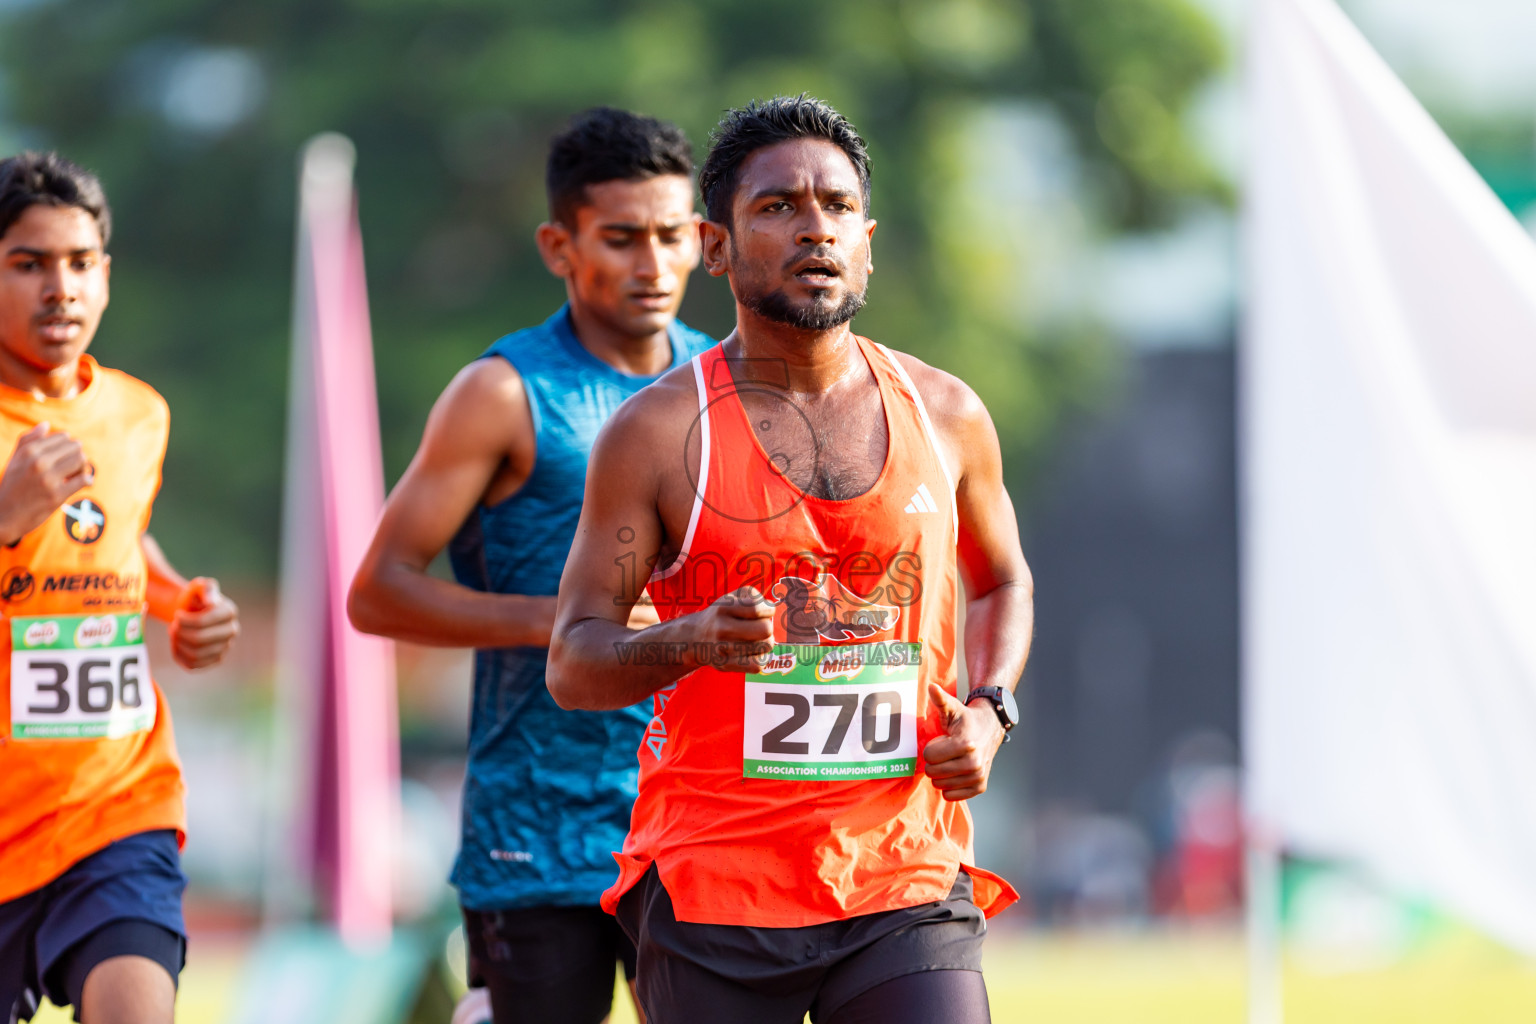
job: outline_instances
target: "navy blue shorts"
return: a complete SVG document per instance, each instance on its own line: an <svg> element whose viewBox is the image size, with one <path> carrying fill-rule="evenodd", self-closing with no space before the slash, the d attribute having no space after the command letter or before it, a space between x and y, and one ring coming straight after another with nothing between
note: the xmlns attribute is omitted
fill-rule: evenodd
<svg viewBox="0 0 1536 1024"><path fill-rule="evenodd" d="M44 994L58 1006L75 1005L78 1020L78 998L90 968L114 955L143 955L164 965L175 980L185 960L185 927L180 899L188 881L182 871L175 831L163 830L130 835L81 860L45 886L0 905L0 1022L7 1021L14 1010L22 1020L30 1019Z"/></svg>

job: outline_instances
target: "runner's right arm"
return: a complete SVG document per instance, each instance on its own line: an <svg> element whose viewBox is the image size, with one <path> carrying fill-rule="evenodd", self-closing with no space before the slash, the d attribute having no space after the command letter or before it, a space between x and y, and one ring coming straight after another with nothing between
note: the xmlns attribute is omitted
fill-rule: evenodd
<svg viewBox="0 0 1536 1024"><path fill-rule="evenodd" d="M44 421L21 435L0 477L0 545L13 546L27 534L43 524L71 496L92 482L93 472L79 443L63 431L49 431L49 425Z"/></svg>
<svg viewBox="0 0 1536 1024"><path fill-rule="evenodd" d="M556 606L553 597L487 593L429 575L428 568L480 503L508 496L525 482L535 458L535 435L529 403L520 375L502 358L486 358L471 364L456 376L434 406L415 457L387 501L372 542L353 583L347 608L352 622L359 630L425 645L463 647L547 646Z"/></svg>
<svg viewBox="0 0 1536 1024"><path fill-rule="evenodd" d="M602 710L629 707L707 662L726 671L756 671L770 649L774 607L749 586L725 595L706 608L638 631L629 627L631 608L638 596L619 565L653 563L668 541L677 543L666 523L686 522L694 498L684 460L697 455L685 451L688 427L697 407L691 371L670 374L624 403L598 436L591 455L580 523L560 584L558 617L551 642L546 683L557 704L568 709Z"/></svg>

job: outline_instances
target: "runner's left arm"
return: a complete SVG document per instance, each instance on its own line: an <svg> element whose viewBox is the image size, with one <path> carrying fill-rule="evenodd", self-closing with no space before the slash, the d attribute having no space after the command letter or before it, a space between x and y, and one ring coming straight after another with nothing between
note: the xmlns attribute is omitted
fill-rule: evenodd
<svg viewBox="0 0 1536 1024"><path fill-rule="evenodd" d="M189 581L177 572L152 536L146 532L141 538L146 567L148 611L151 616L167 623L174 659L185 669L198 669L215 664L222 660L239 631L238 610L234 602L222 594L217 580L200 576Z"/></svg>
<svg viewBox="0 0 1536 1024"><path fill-rule="evenodd" d="M959 564L967 595L964 653L971 688L993 685L1014 689L1024 669L1033 636L1033 580L1021 547L1014 507L1004 485L999 441L991 417L977 395L957 379L913 360L907 364L924 395L955 472ZM993 759L1005 736L992 705L983 701L968 706L933 684L929 695L939 707L945 731L925 747L926 773L946 799L962 801L985 791Z"/></svg>

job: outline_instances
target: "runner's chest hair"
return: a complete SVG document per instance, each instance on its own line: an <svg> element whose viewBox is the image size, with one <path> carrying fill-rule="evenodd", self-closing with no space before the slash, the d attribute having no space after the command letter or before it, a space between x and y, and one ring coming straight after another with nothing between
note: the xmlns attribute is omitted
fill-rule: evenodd
<svg viewBox="0 0 1536 1024"><path fill-rule="evenodd" d="M741 401L762 448L795 486L820 499L844 500L865 494L874 486L883 468L889 445L889 433L878 385L873 381L842 394L813 397L779 392L748 390L741 393Z"/></svg>

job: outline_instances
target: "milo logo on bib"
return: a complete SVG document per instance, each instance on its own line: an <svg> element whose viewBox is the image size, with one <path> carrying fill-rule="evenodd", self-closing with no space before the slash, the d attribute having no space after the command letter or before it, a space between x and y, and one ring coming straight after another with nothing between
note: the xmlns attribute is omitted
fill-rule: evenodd
<svg viewBox="0 0 1536 1024"><path fill-rule="evenodd" d="M74 643L77 648L101 647L110 643L117 634L117 620L112 616L101 616L99 617L87 617L81 620L75 630Z"/></svg>
<svg viewBox="0 0 1536 1024"><path fill-rule="evenodd" d="M157 716L157 703L149 674L140 613L125 614L23 617L11 618L11 736L15 739L91 739L120 737L151 729Z"/></svg>
<svg viewBox="0 0 1536 1024"><path fill-rule="evenodd" d="M48 646L56 642L61 634L59 623L55 620L33 621L23 632L22 646L29 648Z"/></svg>
<svg viewBox="0 0 1536 1024"><path fill-rule="evenodd" d="M918 691L921 644L889 641L853 645L778 644L763 671L745 675L743 777L811 781L846 781L906 777L916 770Z"/></svg>

